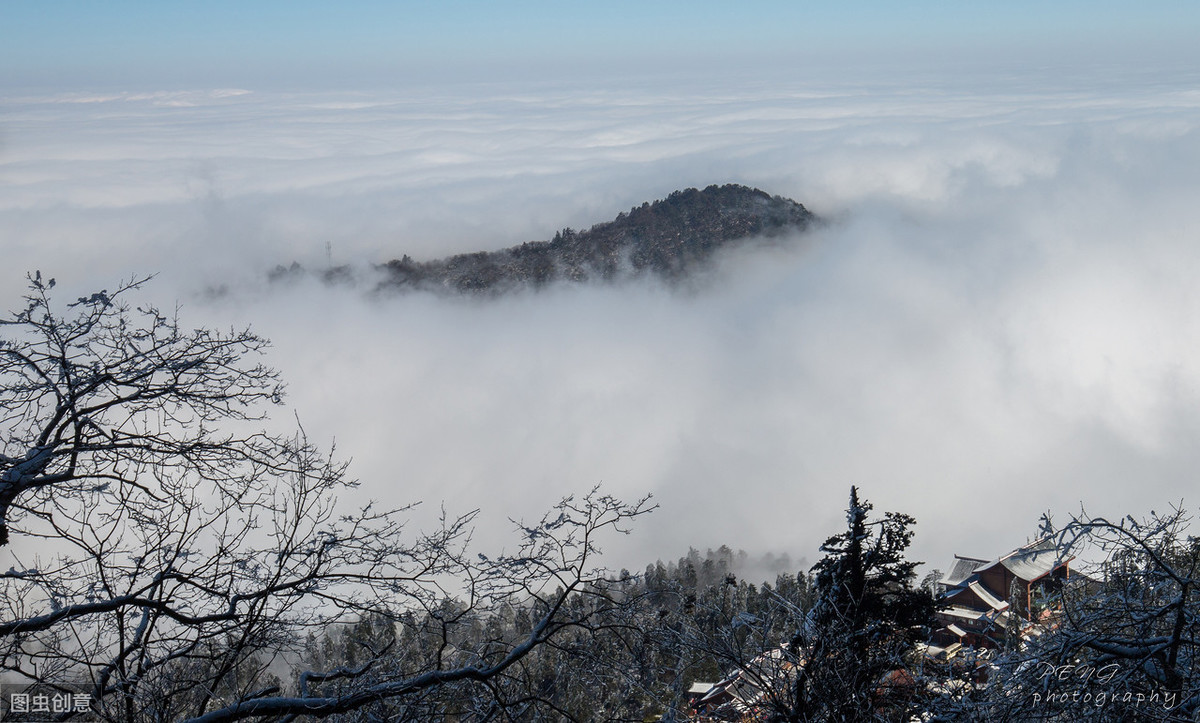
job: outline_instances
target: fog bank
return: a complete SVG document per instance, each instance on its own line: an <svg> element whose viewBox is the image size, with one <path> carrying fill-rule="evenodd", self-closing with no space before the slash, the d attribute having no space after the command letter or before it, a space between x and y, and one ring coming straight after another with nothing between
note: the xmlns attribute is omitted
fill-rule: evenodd
<svg viewBox="0 0 1200 723"><path fill-rule="evenodd" d="M336 440L367 495L399 504L416 499L458 510L482 507L480 541L499 540L507 517L534 516L559 496L600 484L623 496L652 492L662 507L630 537L609 545L613 564L633 566L721 544L815 560L820 541L840 528L851 483L881 510L905 511L918 519L914 556L943 567L950 553L992 556L1025 540L1042 511L1138 514L1188 497L1200 429L1199 292L1200 87L1190 78L1065 90L1032 76L974 91L957 86L772 83L723 87L562 88L518 85L460 86L401 93L276 94L234 90L97 95L76 93L4 98L0 135L0 242L8 260L0 276L7 308L16 306L25 270L40 269L79 294L133 274L159 273L146 295L165 307L181 300L189 324L249 323L276 343L270 359L290 381L288 403L316 439ZM268 288L264 272L276 263L369 265L405 254L425 258L546 239L562 226L586 227L681 187L740 182L800 201L831 223L788 244L727 255L711 275L683 290L643 281L618 287L565 285L492 299L407 295L380 297L310 281Z"/></svg>

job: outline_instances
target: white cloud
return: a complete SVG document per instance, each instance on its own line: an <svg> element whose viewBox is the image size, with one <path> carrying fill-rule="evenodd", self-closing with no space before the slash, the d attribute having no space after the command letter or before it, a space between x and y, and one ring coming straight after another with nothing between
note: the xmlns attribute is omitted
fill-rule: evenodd
<svg viewBox="0 0 1200 723"><path fill-rule="evenodd" d="M373 497L484 507L486 520L533 513L552 497L601 482L624 495L653 491L664 507L614 552L629 565L721 543L814 558L819 541L838 528L848 485L859 484L878 508L910 512L919 519L916 553L937 564L952 551L986 555L1023 540L1045 508L1065 513L1083 502L1106 514L1134 512L1186 496L1191 487L1200 379L1195 198L1200 190L1199 93L1183 84L1064 92L1010 85L984 93L945 87L814 87L795 81L777 86L568 90L502 86L386 94L298 95L239 93L8 99L0 163L0 231L11 307L24 269L39 268L78 288L141 272L163 271L150 293L167 305L178 295L195 323L251 322L278 344L272 360L290 379L292 404L315 436L335 437ZM327 241L337 262L372 262L407 254L426 257L548 238L560 226L584 227L679 187L738 181L797 199L834 221L793 246L732 255L706 284L677 292L646 284L617 288L565 287L489 301L412 295L380 299L310 284L256 293L239 288L279 261L322 265ZM206 302L199 291L224 281L236 289L226 301Z"/></svg>

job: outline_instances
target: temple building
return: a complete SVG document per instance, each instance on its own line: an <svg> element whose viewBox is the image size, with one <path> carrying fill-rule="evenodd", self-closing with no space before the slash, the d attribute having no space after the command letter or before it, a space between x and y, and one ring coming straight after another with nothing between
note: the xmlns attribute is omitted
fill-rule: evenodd
<svg viewBox="0 0 1200 723"><path fill-rule="evenodd" d="M994 648L1003 645L1006 636L1014 634L1023 637L1037 636L1055 612L1051 594L1070 573L1071 556L1063 557L1051 538L1044 537L992 560L955 555L949 573L940 580L941 599L944 606L936 615L943 627L935 632L933 641L946 657L952 657L961 647Z"/></svg>

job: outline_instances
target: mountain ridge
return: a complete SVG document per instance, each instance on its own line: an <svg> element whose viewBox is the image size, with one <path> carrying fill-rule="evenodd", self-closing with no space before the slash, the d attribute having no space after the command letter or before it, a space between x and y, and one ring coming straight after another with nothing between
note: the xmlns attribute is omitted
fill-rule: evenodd
<svg viewBox="0 0 1200 723"><path fill-rule="evenodd" d="M674 282L707 263L718 249L756 237L779 235L808 228L819 219L798 202L742 185L730 184L677 190L663 199L635 206L612 221L599 223L584 232L565 228L548 241L535 241L490 252L467 253L419 263L406 256L379 265L384 277L381 289L442 289L466 293L494 293L525 285L537 287L558 281L616 280L648 273Z"/></svg>
<svg viewBox="0 0 1200 723"><path fill-rule="evenodd" d="M497 294L523 287L537 288L556 282L582 282L594 280L610 283L641 276L653 276L669 282L679 282L710 264L717 251L756 239L803 231L821 220L798 202L736 183L678 190L662 199L635 206L610 221L598 223L587 230L562 229L549 241L534 241L489 252L466 253L420 262L406 256L374 266L380 277L376 291L426 290L466 294ZM318 272L318 277L329 284L354 283L357 275L350 266L337 266ZM307 275L307 271L296 262L288 266L279 265L267 275L272 283Z"/></svg>

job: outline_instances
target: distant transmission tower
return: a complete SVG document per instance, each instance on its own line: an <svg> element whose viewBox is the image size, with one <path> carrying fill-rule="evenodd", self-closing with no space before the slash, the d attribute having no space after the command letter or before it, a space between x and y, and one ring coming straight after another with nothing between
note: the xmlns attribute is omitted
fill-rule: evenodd
<svg viewBox="0 0 1200 723"><path fill-rule="evenodd" d="M325 247L327 259L327 268L332 270L332 245L330 241L325 242Z"/></svg>

